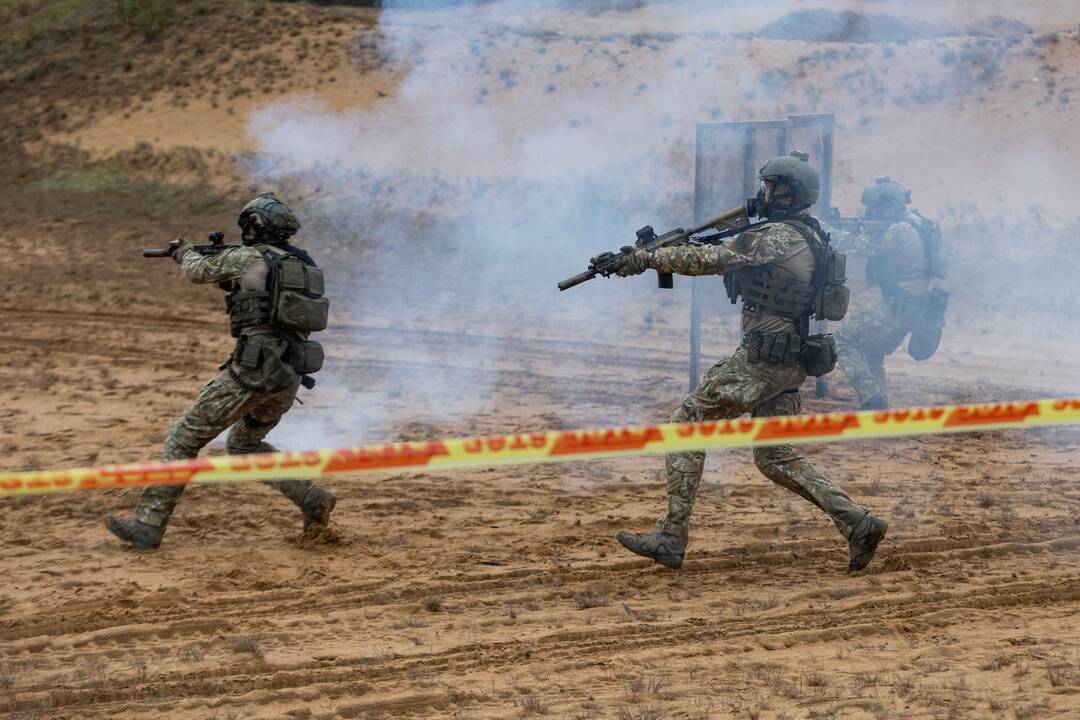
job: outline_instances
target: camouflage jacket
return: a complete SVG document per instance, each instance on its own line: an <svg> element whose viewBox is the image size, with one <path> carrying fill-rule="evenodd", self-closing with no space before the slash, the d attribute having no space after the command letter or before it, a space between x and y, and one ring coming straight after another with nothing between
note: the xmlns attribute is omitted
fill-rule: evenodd
<svg viewBox="0 0 1080 720"><path fill-rule="evenodd" d="M257 248L248 246L230 246L219 254L211 256L204 256L194 251L184 251L179 260L184 276L193 282L202 284L228 282L237 290L262 290L266 288L270 268ZM273 328L269 323L245 327L242 331L243 336L273 333Z"/></svg>
<svg viewBox="0 0 1080 720"><path fill-rule="evenodd" d="M895 288L913 294L920 294L928 291L930 284L930 265L921 236L910 222L902 220L889 225L884 231L849 232L830 228L829 232L837 249L845 252L867 256L867 280L869 284L880 287L885 294Z"/></svg>
<svg viewBox="0 0 1080 720"><path fill-rule="evenodd" d="M775 275L785 275L793 279L809 283L813 275L814 263L813 253L801 233L792 226L782 223L770 223L739 234L720 245L692 246L677 246L660 249L651 254L648 266L662 272L671 272L686 275L720 274L750 266L766 266ZM795 322L760 309L754 312L743 309L743 333L755 331L767 332L796 331Z"/></svg>
<svg viewBox="0 0 1080 720"><path fill-rule="evenodd" d="M262 255L252 247L236 245L230 247L216 255L205 256L193 251L183 251L178 260L184 275L190 281L202 284L219 282L238 279L250 270L256 261L262 261Z"/></svg>

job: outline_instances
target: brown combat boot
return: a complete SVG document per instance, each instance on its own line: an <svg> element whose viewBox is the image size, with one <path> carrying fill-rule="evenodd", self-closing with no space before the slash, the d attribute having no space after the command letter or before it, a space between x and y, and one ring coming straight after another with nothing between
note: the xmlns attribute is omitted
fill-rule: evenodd
<svg viewBox="0 0 1080 720"><path fill-rule="evenodd" d="M303 513L305 531L313 524L329 525L329 517L336 504L336 497L331 493L317 486L313 486L306 493L300 507Z"/></svg>
<svg viewBox="0 0 1080 720"><path fill-rule="evenodd" d="M865 569L869 564L879 544L885 537L889 523L868 513L856 528L849 539L850 560L848 569L849 573Z"/></svg>
<svg viewBox="0 0 1080 720"><path fill-rule="evenodd" d="M160 546L166 528L144 523L134 519L117 518L110 516L105 519L106 528L120 539L137 549L143 550L156 549Z"/></svg>
<svg viewBox="0 0 1080 720"><path fill-rule="evenodd" d="M645 534L635 534L624 531L620 531L616 536L617 540L627 549L641 556L650 558L659 563L673 569L679 569L683 563L687 542L686 538L661 532L657 532Z"/></svg>

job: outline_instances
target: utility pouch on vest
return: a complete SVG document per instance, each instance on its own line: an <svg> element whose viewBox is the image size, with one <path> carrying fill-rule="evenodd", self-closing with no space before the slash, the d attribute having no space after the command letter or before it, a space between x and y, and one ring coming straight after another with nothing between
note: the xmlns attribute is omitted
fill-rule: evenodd
<svg viewBox="0 0 1080 720"><path fill-rule="evenodd" d="M273 321L288 330L301 333L306 333L324 330L327 325L329 301L324 295L325 289L323 274L319 268L305 264L302 260L296 257L286 256L277 263L275 282L277 294L277 301L273 310Z"/></svg>
<svg viewBox="0 0 1080 720"><path fill-rule="evenodd" d="M798 360L809 376L820 377L830 372L835 366L837 358L836 344L832 334L824 334L822 335L814 335L803 338L803 343Z"/></svg>
<svg viewBox="0 0 1080 720"><path fill-rule="evenodd" d="M290 342L286 360L296 373L303 375L315 373L322 368L324 361L324 352L321 344L316 341L297 341Z"/></svg>
<svg viewBox="0 0 1080 720"><path fill-rule="evenodd" d="M272 392L285 388L297 381L297 374L282 359L285 343L274 335L249 335L241 339L234 351L233 359L240 372L230 367L230 371L240 384L250 390Z"/></svg>
<svg viewBox="0 0 1080 720"><path fill-rule="evenodd" d="M795 365L801 351L803 340L798 334L785 332L753 332L744 337L743 344L747 349L747 358L750 363L765 363L783 365Z"/></svg>
<svg viewBox="0 0 1080 720"><path fill-rule="evenodd" d="M850 293L846 285L846 256L832 248L816 219L808 217L784 221L802 234L814 256L815 267L811 285L814 293L811 311L818 320L840 321L846 316L850 297Z"/></svg>
<svg viewBox="0 0 1080 720"><path fill-rule="evenodd" d="M260 367L260 362L262 355L262 347L257 343L245 340L237 345L235 356L236 362L241 368L248 369L256 369Z"/></svg>
<svg viewBox="0 0 1080 720"><path fill-rule="evenodd" d="M815 317L820 320L839 321L845 317L848 309L850 293L845 284L846 280L846 256L827 247L824 256L825 270L823 274L823 280L818 290L815 312Z"/></svg>

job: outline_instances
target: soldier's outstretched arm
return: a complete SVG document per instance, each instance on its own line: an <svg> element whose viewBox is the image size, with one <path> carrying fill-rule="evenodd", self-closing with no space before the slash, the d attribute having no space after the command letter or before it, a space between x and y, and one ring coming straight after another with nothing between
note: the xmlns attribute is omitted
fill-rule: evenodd
<svg viewBox="0 0 1080 720"><path fill-rule="evenodd" d="M765 226L741 233L720 245L690 246L678 246L660 249L651 254L648 266L659 271L690 275L720 274L746 266L762 265L781 259L787 251L791 233L798 232L786 226L777 224Z"/></svg>
<svg viewBox="0 0 1080 720"><path fill-rule="evenodd" d="M189 245L182 245L173 256L180 265L184 276L191 281L200 284L226 281L241 276L253 263L262 257L256 249L245 246L232 246L215 255L203 256Z"/></svg>

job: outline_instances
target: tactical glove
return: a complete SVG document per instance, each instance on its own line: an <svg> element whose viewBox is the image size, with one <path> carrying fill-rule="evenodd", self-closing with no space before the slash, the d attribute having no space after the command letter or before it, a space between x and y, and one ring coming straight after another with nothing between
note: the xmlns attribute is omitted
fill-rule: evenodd
<svg viewBox="0 0 1080 720"><path fill-rule="evenodd" d="M630 246L626 246L620 249L627 254L621 265L614 273L620 277L628 277L640 274L649 268L649 263L653 254L639 247Z"/></svg>
<svg viewBox="0 0 1080 720"><path fill-rule="evenodd" d="M172 259L179 264L183 254L188 248L193 247L193 243L186 238L182 237L174 240L171 243L175 248L172 254Z"/></svg>

